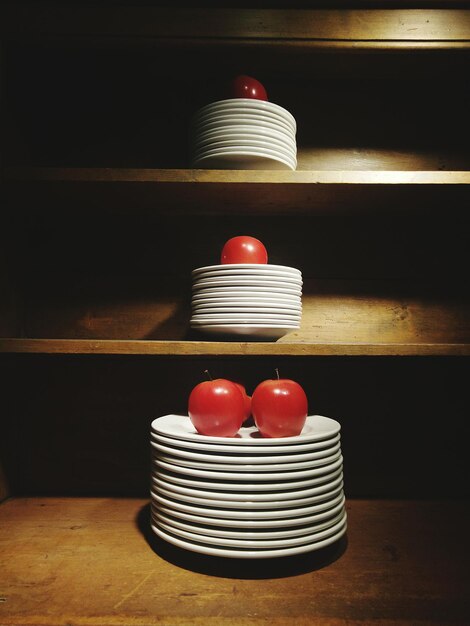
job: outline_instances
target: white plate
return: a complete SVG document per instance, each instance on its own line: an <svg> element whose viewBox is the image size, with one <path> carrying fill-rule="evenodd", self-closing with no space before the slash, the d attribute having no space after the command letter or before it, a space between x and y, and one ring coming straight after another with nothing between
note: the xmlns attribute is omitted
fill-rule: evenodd
<svg viewBox="0 0 470 626"><path fill-rule="evenodd" d="M345 499L344 495L332 503L331 507L320 510L308 515L293 518L255 519L236 519L216 517L205 515L190 513L169 508L162 504L151 501L151 508L154 513L162 513L195 524L202 524L219 528L219 527L246 530L257 530L265 528L274 529L292 529L310 524L315 524L331 518L339 513L344 509Z"/></svg>
<svg viewBox="0 0 470 626"><path fill-rule="evenodd" d="M290 135L296 136L296 127L284 116L272 111L260 111L256 109L231 107L227 107L222 109L205 111L198 111L191 120L191 127L196 130L205 124L213 122L225 123L226 120L235 119L241 123L246 119L251 121L252 120L263 123L267 122L284 129Z"/></svg>
<svg viewBox="0 0 470 626"><path fill-rule="evenodd" d="M199 451L240 453L254 453L262 455L288 453L309 452L330 448L338 443L340 439L339 433L328 439L312 442L281 445L250 445L249 440L240 446L229 443L218 444L211 441L206 441L206 436L196 441L188 441L173 437L164 435L155 431L151 427L151 437L155 440L167 446Z"/></svg>
<svg viewBox="0 0 470 626"><path fill-rule="evenodd" d="M230 287L235 287L239 288L248 287L252 289L262 288L267 289L277 290L282 293L293 295L301 296L302 292L301 285L287 282L250 279L210 279L199 281L193 283L193 292L202 292L211 291L214 289Z"/></svg>
<svg viewBox="0 0 470 626"><path fill-rule="evenodd" d="M206 517L243 521L283 519L291 519L310 515L327 510L339 503L344 496L342 488L336 496L308 506L283 508L272 510L261 510L235 509L223 508L219 506L212 508L208 506L192 504L186 503L172 497L167 497L155 492L151 489L151 498L154 503L164 506L172 510L185 512Z"/></svg>
<svg viewBox="0 0 470 626"><path fill-rule="evenodd" d="M295 323L299 324L301 320L301 313L284 313L271 310L269 313L257 312L218 312L214 313L205 311L194 311L191 317L191 321L197 322L210 323L210 324L218 322L223 323L231 322L240 323L256 323L260 321L264 323L278 322L283 323Z"/></svg>
<svg viewBox="0 0 470 626"><path fill-rule="evenodd" d="M178 498L178 494L185 496L193 496L203 500L207 498L214 501L226 501L234 503L238 502L248 506L247 502L258 503L267 503L269 508L272 508L271 504L279 502L296 501L306 498L316 497L333 491L342 485L343 478L342 473L333 480L318 486L307 489L300 490L262 493L256 492L231 492L219 491L212 488L202 490L190 487L184 487L165 480L159 473L152 473L151 477L154 485L174 494L173 497ZM295 506L299 506L298 502ZM285 504L286 507L290 505Z"/></svg>
<svg viewBox="0 0 470 626"><path fill-rule="evenodd" d="M206 300L210 299L217 300L222 304L227 304L227 300L237 305L239 301L243 303L247 302L249 307L252 303L257 304L271 304L285 303L289 305L293 304L297 305L301 304L301 294L285 294L281 292L270 292L270 290L260 293L256 289L244 288L238 292L236 287L227 292L216 289L214 295L210 295L209 289L196 293L192 293L192 300L197 303L198 300Z"/></svg>
<svg viewBox="0 0 470 626"><path fill-rule="evenodd" d="M190 127L189 144L193 149L214 141L264 141L268 146L275 146L296 151L296 139L295 132L283 121L257 115L221 115L200 120ZM264 130L284 139L259 136ZM241 140L237 138L233 139L234 135L248 135L248 139ZM244 130L237 133L233 131L242 128ZM259 132L251 133L250 128ZM229 135L225 132L229 127Z"/></svg>
<svg viewBox="0 0 470 626"><path fill-rule="evenodd" d="M287 537L279 539L262 539L258 538L250 539L219 537L212 536L208 537L204 535L188 531L171 524L166 523L161 517L156 516L152 516L152 520L157 527L189 541L206 544L214 547L219 546L227 548L262 549L289 548L287 547L302 545L327 538L335 534L344 526L347 515L343 514L336 523L322 530L314 529L308 534L295 537Z"/></svg>
<svg viewBox="0 0 470 626"><path fill-rule="evenodd" d="M272 277L274 279L283 278L289 281L293 280L301 281L302 277L301 273L295 274L293 272L275 271L266 269L260 264L259 269L244 269L231 267L231 264L227 264L226 269L209 270L201 272L191 272L194 280L198 279L209 278L241 276L253 276L264 279Z"/></svg>
<svg viewBox="0 0 470 626"><path fill-rule="evenodd" d="M305 507L332 500L337 496L343 493L343 482L340 480L340 485L333 489L318 495L294 500L281 500L277 499L268 502L264 501L236 501L216 499L206 496L201 498L191 495L182 494L173 490L166 489L156 484L155 479L152 479L152 493L164 498L174 499L179 502L201 507L212 507L225 510L240 512L270 512L282 510L284 512L290 509L296 509Z"/></svg>
<svg viewBox="0 0 470 626"><path fill-rule="evenodd" d="M296 171L296 166L291 161L279 156L267 156L261 153L232 152L221 155L209 155L201 158L192 160L190 165L194 169L216 169L223 170L227 169L264 170L276 171L285 170Z"/></svg>
<svg viewBox="0 0 470 626"><path fill-rule="evenodd" d="M285 160L289 165L296 166L297 162L297 158L296 151L274 146L270 146L244 145L239 143L223 142L226 145L209 145L191 150L191 160L197 160L209 156L219 156L227 153L240 152L244 154L261 153L265 156L274 157L279 157Z"/></svg>
<svg viewBox="0 0 470 626"><path fill-rule="evenodd" d="M228 316L233 319L233 316L239 316L250 317L253 315L259 316L274 315L283 319L300 322L302 315L302 310L280 308L270 307L272 308L238 307L192 307L192 316L199 320L201 315L205 315Z"/></svg>
<svg viewBox="0 0 470 626"><path fill-rule="evenodd" d="M258 264L241 263L237 264L224 264L205 266L192 270L192 275L215 271L223 271L226 269L230 269L234 271L239 270L256 270L279 273L279 272L284 273L292 274L296 277L301 277L301 271L296 268L292 268L288 266L269 264Z"/></svg>
<svg viewBox="0 0 470 626"><path fill-rule="evenodd" d="M332 463L340 457L341 451L339 450L332 455L318 459L308 461L279 463L255 463L237 464L228 462L224 463L220 462L216 463L199 461L189 458L178 457L174 455L158 454L158 458L168 463L196 469L212 470L215 466L221 471L254 472L272 472L277 471L286 472L303 469L312 468Z"/></svg>
<svg viewBox="0 0 470 626"><path fill-rule="evenodd" d="M340 451L340 441L334 444L325 448L308 452L297 452L294 447L290 454L283 452L275 455L263 454L250 455L244 453L244 448L236 448L232 446L226 446L226 453L214 453L184 449L173 446L165 445L152 439L150 442L153 449L164 456L169 455L193 461L202 461L208 463L213 463L220 467L220 464L234 464L238 465L257 464L265 465L274 464L310 462L312 467L314 461L319 461L325 458L329 458Z"/></svg>
<svg viewBox="0 0 470 626"><path fill-rule="evenodd" d="M229 530L223 527L215 527L201 523L197 524L190 522L184 521L151 508L152 517L155 521L160 520L173 527L203 535L215 537L223 537L235 539L254 539L258 540L277 539L296 537L308 534L328 528L345 518L346 514L344 507L342 507L340 513L330 517L325 520L298 527L289 527L279 530L243 530L241 529Z"/></svg>
<svg viewBox="0 0 470 626"><path fill-rule="evenodd" d="M221 125L212 125L213 127L205 129L199 129L195 132L191 131L189 139L189 147L197 145L196 142L204 141L210 139L219 138L223 137L229 139L243 136L256 139L266 140L270 140L274 139L279 142L292 146L292 143L296 144L296 139L294 134L287 132L284 128L270 124L268 127L266 124L261 125L251 124L247 125L233 124L225 124Z"/></svg>
<svg viewBox="0 0 470 626"><path fill-rule="evenodd" d="M248 110L273 112L285 119L296 129L296 121L293 115L285 108L275 103L268 101L246 98L231 98L212 102L198 109L197 114L202 114L211 111L223 111L229 108L234 108L238 110Z"/></svg>
<svg viewBox="0 0 470 626"><path fill-rule="evenodd" d="M294 330L300 330L300 323L291 324L284 322L267 321L265 322L261 320L244 323L239 320L235 321L226 320L223 322L190 322L190 327L201 332L207 332L211 334L227 335L231 335L277 339Z"/></svg>
<svg viewBox="0 0 470 626"><path fill-rule="evenodd" d="M197 122L190 126L190 139L211 131L215 131L220 133L226 131L237 131L244 134L251 131L249 129L256 129L261 132L265 129L270 131L274 131L279 133L283 133L292 140L296 140L296 133L288 125L281 122L274 121L266 118L260 119L254 116L226 116L212 121L204 121L198 124Z"/></svg>
<svg viewBox="0 0 470 626"><path fill-rule="evenodd" d="M197 317L209 315L223 315L232 317L238 315L245 316L249 314L266 317L266 316L285 317L300 319L302 313L302 309L301 305L285 307L280 304L276 306L244 306L242 302L240 305L227 304L223 306L205 303L192 303L191 308L192 314Z"/></svg>
<svg viewBox="0 0 470 626"><path fill-rule="evenodd" d="M231 126L223 125L223 127L196 133L190 133L190 142L211 140L212 139L237 139L235 138L249 139L274 140L283 144L291 145L296 142L295 134L280 127L276 129L252 125L244 127L239 125Z"/></svg>
<svg viewBox="0 0 470 626"><path fill-rule="evenodd" d="M297 165L296 154L294 151L288 152L270 148L233 146L231 147L217 147L197 150L192 152L192 160L195 161L209 157L222 157L226 154L230 155L239 154L244 156L257 155L265 157L279 159L293 167Z"/></svg>
<svg viewBox="0 0 470 626"><path fill-rule="evenodd" d="M193 328L199 332L211 335L234 336L241 338L264 340L269 340L273 341L285 336L294 330L299 330L298 326L258 324L257 325L241 324L223 324L213 325L207 324L205 325L195 325Z"/></svg>
<svg viewBox="0 0 470 626"><path fill-rule="evenodd" d="M261 315L253 314L218 314L214 315L195 315L190 318L190 322L194 326L202 324L229 324L233 323L238 324L242 323L247 324L255 324L259 323L264 324L278 324L291 324L295 327L300 327L300 316L291 316L260 314Z"/></svg>
<svg viewBox="0 0 470 626"><path fill-rule="evenodd" d="M269 287L257 286L256 288L249 286L210 286L212 287L202 288L198 291L192 294L192 299L211 297L221 297L238 299L238 297L262 297L267 296L278 299L287 299L291 301L298 301L302 295L301 290L288 288L274 287Z"/></svg>
<svg viewBox="0 0 470 626"><path fill-rule="evenodd" d="M187 415L168 414L154 419L151 423L151 428L155 433L181 440L199 442L238 446L250 445L261 446L272 446L276 445L283 446L291 444L315 442L327 440L337 435L340 431L341 425L334 419L318 415L308 415L301 433L295 436L280 438L263 438L255 426L241 428L237 437L232 438L202 435L198 433Z"/></svg>
<svg viewBox="0 0 470 626"><path fill-rule="evenodd" d="M252 300L251 297L226 295L212 296L205 297L203 291L193 295L191 306L218 306L231 307L244 306L249 307L255 304L256 300ZM258 301L260 306L264 306L274 308L279 306L301 311L302 307L302 303L301 296L285 297L279 294L276 294L281 296L278 300L273 293L274 297L267 299Z"/></svg>
<svg viewBox="0 0 470 626"><path fill-rule="evenodd" d="M297 152L295 144L290 145L272 140L266 141L253 139L247 140L233 139L222 139L214 140L206 140L202 142L195 142L191 147L191 153L195 156L205 152L221 148L232 148L244 150L246 148L262 149L279 151L287 157L290 158L296 158Z"/></svg>
<svg viewBox="0 0 470 626"><path fill-rule="evenodd" d="M295 305L287 303L287 306L283 303L272 304L268 306L264 305L262 306L248 305L243 303L231 304L226 304L218 305L206 302L200 303L191 303L191 308L193 313L200 313L204 314L217 313L258 313L279 314L299 317L302 312L302 307L300 303Z"/></svg>
<svg viewBox="0 0 470 626"><path fill-rule="evenodd" d="M287 318L287 321L299 321L301 317L302 313L301 309L287 309L271 307L266 308L262 307L213 307L202 307L192 306L192 318L200 320L202 319L210 321L216 317L220 319L232 319L249 317L254 319L258 318L269 319L282 319Z"/></svg>
<svg viewBox="0 0 470 626"><path fill-rule="evenodd" d="M246 550L238 549L218 548L184 540L164 531L153 524L151 524L152 529L159 537L176 546L191 551L208 555L232 558L245 558L249 559L254 558L269 558L287 556L318 550L334 543L344 535L347 529L346 521L341 529L335 534L325 539L300 546L288 548L257 550Z"/></svg>
<svg viewBox="0 0 470 626"><path fill-rule="evenodd" d="M181 474L193 477L202 478L219 481L222 480L231 480L248 484L252 482L260 482L264 484L267 481L278 481L283 484L288 481L311 478L317 478L321 476L328 476L335 470L342 467L342 456L341 456L333 462L324 466L311 468L304 470L297 470L286 472L270 472L247 474L244 475L234 471L212 470L205 470L185 467L157 458L152 460L155 465L178 475Z"/></svg>
<svg viewBox="0 0 470 626"><path fill-rule="evenodd" d="M232 295L206 296L203 295L193 294L191 306L233 306L231 307L243 306L247 307L254 306L269 307L274 308L278 306L297 310L301 310L302 304L301 296L284 296L280 294L279 298L274 297L264 298L260 295L257 299L252 296L243 296L233 297Z"/></svg>
<svg viewBox="0 0 470 626"><path fill-rule="evenodd" d="M199 120L193 121L190 126L190 140L197 138L200 133L204 133L210 130L218 130L221 132L228 127L232 129L234 126L246 128L250 127L263 129L264 128L279 132L284 132L289 139L295 141L296 137L296 133L287 123L280 119L275 119L271 117L267 117L254 114L228 114L226 115L219 115Z"/></svg>
<svg viewBox="0 0 470 626"><path fill-rule="evenodd" d="M263 276L251 274L249 275L239 275L227 273L226 275L218 275L209 277L201 276L194 277L192 283L193 287L204 286L209 286L212 284L239 285L274 286L287 287L297 289L303 285L303 280L294 276L279 276L269 275Z"/></svg>
<svg viewBox="0 0 470 626"><path fill-rule="evenodd" d="M190 143L190 149L193 150L222 142L231 142L231 144L244 145L258 145L259 143L268 147L281 148L296 153L297 149L295 141L287 135L283 135L274 131L270 131L270 136L263 133L252 133L222 132L214 131L195 136Z"/></svg>
<svg viewBox="0 0 470 626"><path fill-rule="evenodd" d="M342 464L339 467L329 473L311 478L300 480L280 481L276 480L269 482L247 482L248 478L244 481L204 479L171 473L158 466L152 470L152 474L176 485L189 487L197 489L211 489L235 492L241 492L258 493L262 494L283 491L307 489L323 485L332 482L342 475Z"/></svg>
<svg viewBox="0 0 470 626"><path fill-rule="evenodd" d="M270 309L272 313L280 309L281 310L287 312L291 311L300 314L302 313L302 302L296 303L284 300L261 305L251 305L250 301L244 302L238 299L233 301L229 298L225 300L223 304L212 302L210 298L205 300L204 299L194 300L191 304L191 309L194 311L198 310L202 312L208 309L233 309L233 310L250 308L251 309L259 308L264 309Z"/></svg>
<svg viewBox="0 0 470 626"><path fill-rule="evenodd" d="M266 311L262 309L251 308L245 311L242 307L240 311L233 307L224 308L213 308L209 310L193 309L192 314L192 319L212 322L216 318L222 321L226 319L236 320L237 319L247 319L254 320L258 319L271 320L300 321L301 317L301 311L288 310L286 312L271 308Z"/></svg>

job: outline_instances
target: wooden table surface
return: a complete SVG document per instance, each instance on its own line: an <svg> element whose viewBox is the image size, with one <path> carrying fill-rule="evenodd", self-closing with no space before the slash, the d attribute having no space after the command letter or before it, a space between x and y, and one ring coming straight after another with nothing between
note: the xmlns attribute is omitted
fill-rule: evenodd
<svg viewBox="0 0 470 626"><path fill-rule="evenodd" d="M329 548L298 557L252 561L206 557L175 548L154 538L149 527L149 500L104 498L13 498L0 505L0 625L95 626L199 625L236 626L261 625L278 626L314 624L319 626L470 624L469 505L465 502L370 500L351 500L347 502L348 538Z"/></svg>

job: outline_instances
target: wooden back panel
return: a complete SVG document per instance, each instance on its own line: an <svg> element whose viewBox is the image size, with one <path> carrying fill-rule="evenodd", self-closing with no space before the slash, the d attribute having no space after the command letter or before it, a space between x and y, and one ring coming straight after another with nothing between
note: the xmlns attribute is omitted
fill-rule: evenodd
<svg viewBox="0 0 470 626"><path fill-rule="evenodd" d="M466 380L466 360L458 358L291 357L188 358L27 355L1 355L1 373L4 386L1 415L0 452L13 494L115 495L144 496L148 493L150 465L149 426L154 418L169 413L186 413L188 396L193 386L205 378L203 372L207 367L213 376L242 381L250 394L261 380L274 377L274 369L278 367L282 376L296 380L304 386L309 400L309 411L340 420L346 491L350 497L462 497L469 494L467 459L468 426Z"/></svg>
<svg viewBox="0 0 470 626"><path fill-rule="evenodd" d="M35 338L166 339L172 340L197 338L189 328L191 312L191 272L194 268L218 263L222 246L229 237L239 234L249 234L260 238L266 245L271 263L300 268L304 277L302 328L284 340L305 342L467 342L470 334L468 323L468 282L465 274L467 250L463 216L444 223L439 215L429 216L424 229L422 217L320 216L154 216L126 211L114 214L111 207L101 210L82 209L33 212L21 225L21 236L15 243L14 288L23 304L16 325L22 327L25 336ZM5 323L4 336L17 336L18 328Z"/></svg>
<svg viewBox="0 0 470 626"><path fill-rule="evenodd" d="M163 39L154 41L152 46L125 46L115 41L94 45L56 40L47 42L9 43L5 62L8 94L5 118L13 134L5 151L5 163L83 167L139 167L180 168L189 167L188 136L192 116L203 104L226 98L226 83L242 71L257 78L266 85L269 99L291 112L297 121L297 142L299 150L299 169L468 169L468 95L464 77L470 54L470 49L407 51L392 52L356 50L352 52L310 50L303 41L277 45L262 39L256 42Z"/></svg>

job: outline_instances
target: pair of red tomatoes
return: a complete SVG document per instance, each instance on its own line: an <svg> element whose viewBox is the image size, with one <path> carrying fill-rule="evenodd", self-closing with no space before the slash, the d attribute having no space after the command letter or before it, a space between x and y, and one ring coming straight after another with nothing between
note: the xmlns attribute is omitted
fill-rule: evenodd
<svg viewBox="0 0 470 626"><path fill-rule="evenodd" d="M263 381L255 389L251 397L247 395L246 390L241 384L225 379L207 380L196 385L189 396L188 409L189 418L198 432L203 435L227 437L235 437L243 423L252 415L257 428L263 437L285 437L299 435L304 427L308 410L308 404L305 392L301 386L293 380L277 378Z"/></svg>

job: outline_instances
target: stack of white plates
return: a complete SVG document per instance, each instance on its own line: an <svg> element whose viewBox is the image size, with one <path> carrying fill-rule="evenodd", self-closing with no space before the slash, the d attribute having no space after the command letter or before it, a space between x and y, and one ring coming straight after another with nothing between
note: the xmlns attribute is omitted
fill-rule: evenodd
<svg viewBox="0 0 470 626"><path fill-rule="evenodd" d="M190 143L192 167L197 168L228 169L286 169L295 170L297 163L296 132L296 122L293 116L284 108L274 103L253 99L236 98L214 102L200 109L193 119Z"/></svg>
<svg viewBox="0 0 470 626"><path fill-rule="evenodd" d="M269 439L261 437L255 427L241 428L237 437L231 438L205 436L197 433L188 416L167 415L154 420L151 425L152 466L151 483L151 526L156 535L181 548L209 555L238 558L261 558L286 556L318 550L335 542L346 532L346 517L340 441L340 424L335 420L317 415L307 417L305 427L299 436Z"/></svg>
<svg viewBox="0 0 470 626"><path fill-rule="evenodd" d="M276 339L300 327L301 313L302 275L298 269L278 265L260 264L226 264L202 267L192 271L192 313L190 324L192 328L211 333L253 336Z"/></svg>

